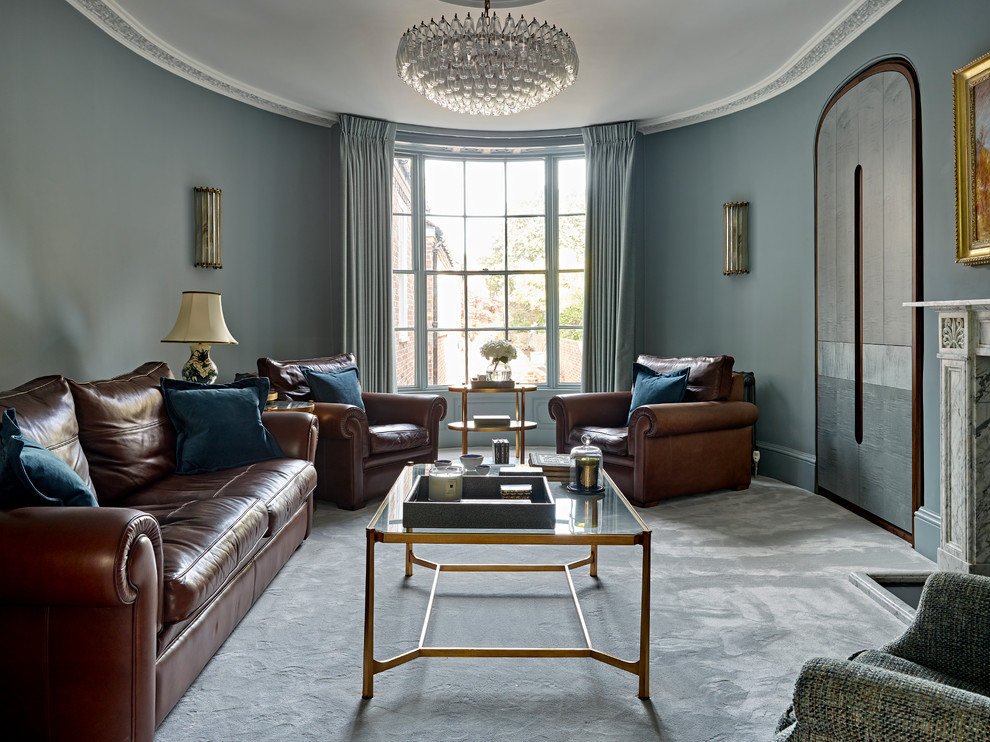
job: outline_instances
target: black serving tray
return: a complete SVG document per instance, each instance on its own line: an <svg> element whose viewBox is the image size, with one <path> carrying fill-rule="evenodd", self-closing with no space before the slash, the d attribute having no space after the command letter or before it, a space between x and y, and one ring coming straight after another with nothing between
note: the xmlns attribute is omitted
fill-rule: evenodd
<svg viewBox="0 0 990 742"><path fill-rule="evenodd" d="M429 500L429 475L420 475L415 479L403 505L403 526L409 528L551 529L555 528L556 504L545 477L513 476L509 477L464 475L461 500L454 502L435 502ZM501 484L532 484L532 500L501 499Z"/></svg>

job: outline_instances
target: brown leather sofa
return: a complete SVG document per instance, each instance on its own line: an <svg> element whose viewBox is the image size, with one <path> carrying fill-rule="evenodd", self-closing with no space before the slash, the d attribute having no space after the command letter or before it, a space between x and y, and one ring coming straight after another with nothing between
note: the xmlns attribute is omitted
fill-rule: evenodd
<svg viewBox="0 0 990 742"><path fill-rule="evenodd" d="M743 401L744 377L731 371L735 360L730 356L671 358L642 355L636 361L660 373L669 373L686 367L690 368L684 402L640 406L629 415L633 392L580 393L559 395L549 401L549 414L556 422L556 451L564 454L581 443L583 435L589 434L592 444L602 449L605 470L630 501L641 506L655 506L661 499L725 488L740 490L748 488L751 480L752 452L752 429L758 417L756 405Z"/></svg>
<svg viewBox="0 0 990 742"><path fill-rule="evenodd" d="M342 509L360 509L371 499L388 492L406 462L431 463L437 459L439 426L447 411L446 399L436 394L361 393L365 411L354 405L315 402L315 413L319 421L319 439L315 460L318 476L316 497L334 502ZM336 371L357 365L353 354L341 354L329 357L293 360L258 359L258 374L269 378L272 391L284 399L312 401L313 395L301 366L317 371Z"/></svg>
<svg viewBox="0 0 990 742"><path fill-rule="evenodd" d="M0 716L5 740L153 740L154 731L308 533L312 523L317 425L312 414L293 412L264 413L263 422L287 457L205 474L176 475L176 432L166 412L158 379L172 374L165 363L150 363L115 379L78 384L61 376L42 377L0 394L0 410L14 407L22 432L66 461L97 496L100 507L24 507L0 513L0 633L5 639L0 658Z"/></svg>

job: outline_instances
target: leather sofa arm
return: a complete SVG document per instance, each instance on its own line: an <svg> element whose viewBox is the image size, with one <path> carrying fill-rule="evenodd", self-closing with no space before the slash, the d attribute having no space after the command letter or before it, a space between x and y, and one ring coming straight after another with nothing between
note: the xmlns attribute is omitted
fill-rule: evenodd
<svg viewBox="0 0 990 742"><path fill-rule="evenodd" d="M758 408L752 403L737 401L712 401L710 402L695 402L643 405L634 411L629 421L630 438L653 438L746 427L755 423L758 418Z"/></svg>
<svg viewBox="0 0 990 742"><path fill-rule="evenodd" d="M126 508L29 507L0 513L0 557L5 568L0 571L0 626L11 640L0 655L0 673L7 679L0 703L0 714L5 720L4 733L11 739L95 740L112 739L152 742L155 728L156 638L162 627L162 544L158 523L152 516Z"/></svg>
<svg viewBox="0 0 990 742"><path fill-rule="evenodd" d="M548 403L550 417L556 421L556 451L565 452L567 445L567 436L573 428L589 426L614 427L625 427L629 412L632 396L631 392L583 392L557 395L551 398Z"/></svg>
<svg viewBox="0 0 990 742"><path fill-rule="evenodd" d="M314 407L314 413L318 421L319 437L325 439L346 440L355 439L362 440L367 438L368 418L365 412L355 405L315 402Z"/></svg>
<svg viewBox="0 0 990 742"><path fill-rule="evenodd" d="M438 394L419 394L373 393L366 392L361 395L366 408L366 414L369 421L392 424L399 423L413 424L425 428L430 431L437 429L441 420L445 417L447 410L446 398Z"/></svg>
<svg viewBox="0 0 990 742"><path fill-rule="evenodd" d="M990 739L990 698L923 679L853 661L817 658L806 662L796 682L793 707L788 713L790 724L782 725L773 742L791 742L872 739L906 740L923 739L929 742L958 742L962 740Z"/></svg>
<svg viewBox="0 0 990 742"><path fill-rule="evenodd" d="M319 432L319 424L317 418L313 413L290 411L262 412L262 422L275 439L284 454L288 457L306 460L311 463L315 462L316 449Z"/></svg>
<svg viewBox="0 0 990 742"><path fill-rule="evenodd" d="M132 603L138 598L135 584L153 580L158 590L156 598L161 611L163 580L163 563L161 534L157 521L150 515L126 508L108 507L86 508L28 507L0 513L0 562L5 566L0 572L0 594L6 604L113 606ZM131 572L135 567L132 554L148 545L153 550L154 562L145 566L156 571L141 578Z"/></svg>

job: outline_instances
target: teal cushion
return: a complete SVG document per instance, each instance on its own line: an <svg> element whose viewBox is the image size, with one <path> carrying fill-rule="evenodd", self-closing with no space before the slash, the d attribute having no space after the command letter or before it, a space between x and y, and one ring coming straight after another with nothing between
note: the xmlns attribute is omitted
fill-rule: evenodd
<svg viewBox="0 0 990 742"><path fill-rule="evenodd" d="M304 366L302 368L313 395L313 400L317 402L350 404L366 410L361 395L358 368L353 366L336 371L317 371Z"/></svg>
<svg viewBox="0 0 990 742"><path fill-rule="evenodd" d="M687 367L668 373L659 373L642 364L633 363L633 392L628 421L635 409L644 405L682 402L685 395L689 371Z"/></svg>
<svg viewBox="0 0 990 742"><path fill-rule="evenodd" d="M49 505L98 507L96 498L79 475L62 459L33 440L22 435L16 420L15 409L6 409L0 422L0 507L7 509L28 506Z"/></svg>
<svg viewBox="0 0 990 742"><path fill-rule="evenodd" d="M165 378L160 380L167 412L177 432L176 455L176 474L191 474L216 471L285 456L276 442L261 422L261 415L267 400L269 380L263 377L252 377L231 383L210 385Z"/></svg>

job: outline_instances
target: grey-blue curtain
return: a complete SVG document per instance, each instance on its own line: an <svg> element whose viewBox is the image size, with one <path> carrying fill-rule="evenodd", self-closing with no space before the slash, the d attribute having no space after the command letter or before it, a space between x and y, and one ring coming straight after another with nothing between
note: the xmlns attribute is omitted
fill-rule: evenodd
<svg viewBox="0 0 990 742"><path fill-rule="evenodd" d="M632 122L582 128L586 159L587 185L585 294L582 391L617 391L630 389L635 336L635 259L634 226L635 213L634 162L636 143L636 125Z"/></svg>
<svg viewBox="0 0 990 742"><path fill-rule="evenodd" d="M396 124L343 114L338 118L341 134L340 156L343 248L342 263L343 351L354 353L358 361L363 389L372 392L389 392L395 389L392 304L391 255L392 244L391 217L392 173Z"/></svg>

